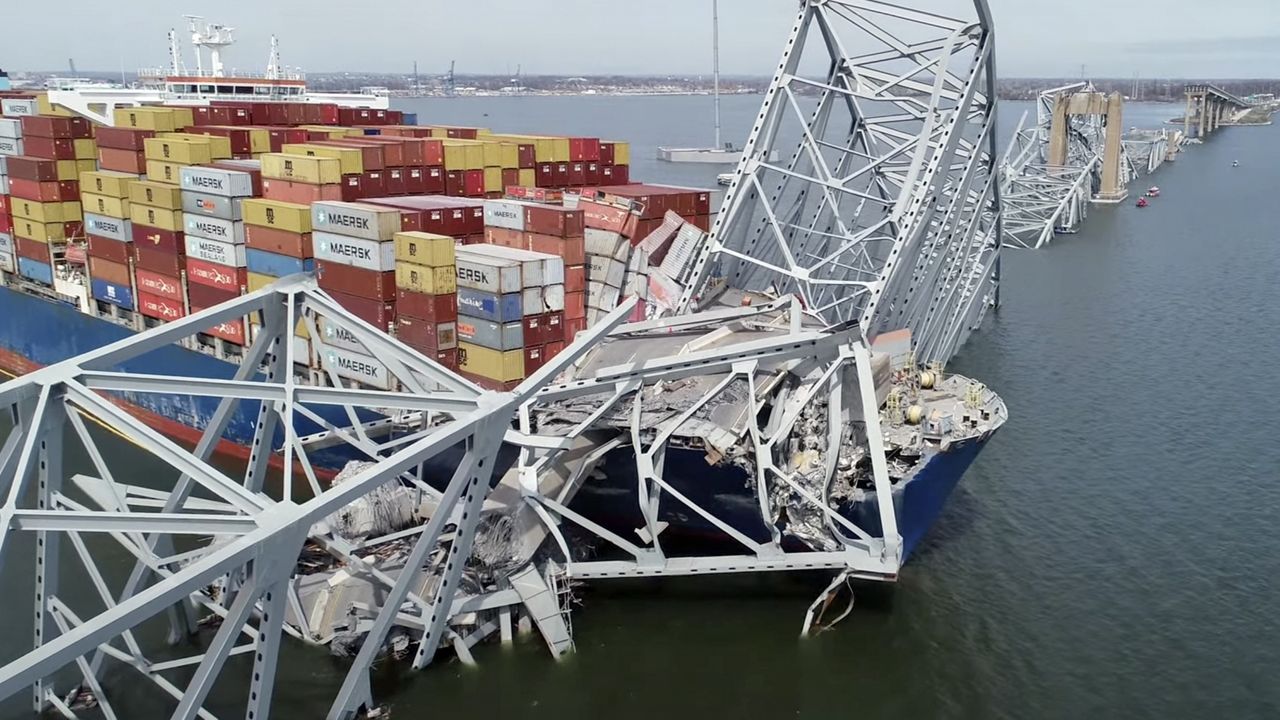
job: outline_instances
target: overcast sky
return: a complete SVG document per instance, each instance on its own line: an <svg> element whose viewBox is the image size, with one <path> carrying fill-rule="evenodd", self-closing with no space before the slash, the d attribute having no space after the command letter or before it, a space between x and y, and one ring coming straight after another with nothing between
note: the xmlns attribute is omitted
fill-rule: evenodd
<svg viewBox="0 0 1280 720"><path fill-rule="evenodd" d="M442 72L456 59L459 73L505 73L521 65L525 74L696 74L709 70L710 1L706 0L369 0L360 1L228 0L190 4L168 0L65 0L49 5L31 0L13 0L4 9L4 42L0 44L0 67L17 70L65 69L69 57L83 70L132 70L166 64L168 28L185 29L184 12L203 12L212 20L237 27L237 43L226 55L227 66L260 72L266 65L269 35L279 35L285 64L311 71L361 70L409 72L415 59L424 75ZM1082 68L1092 77L1274 77L1280 74L1280 0L990 0L997 27L1000 75L1078 77ZM721 0L723 71L728 74L771 74L795 14L796 0ZM951 8L956 0L898 0L925 10ZM59 31L54 34L51 13L56 13Z"/></svg>

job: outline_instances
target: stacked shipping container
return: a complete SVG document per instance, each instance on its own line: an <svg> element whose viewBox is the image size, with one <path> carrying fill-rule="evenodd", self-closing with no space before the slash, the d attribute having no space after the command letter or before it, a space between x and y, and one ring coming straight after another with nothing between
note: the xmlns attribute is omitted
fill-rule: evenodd
<svg viewBox="0 0 1280 720"><path fill-rule="evenodd" d="M395 234L395 274L397 294L395 333L401 341L451 369L457 369L457 328L458 314L457 291L457 270L455 264L455 239L444 235L422 232L403 232Z"/></svg>

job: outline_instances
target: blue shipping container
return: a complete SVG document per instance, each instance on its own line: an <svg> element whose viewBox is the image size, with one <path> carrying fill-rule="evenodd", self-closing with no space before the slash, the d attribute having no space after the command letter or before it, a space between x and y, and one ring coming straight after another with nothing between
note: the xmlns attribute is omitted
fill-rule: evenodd
<svg viewBox="0 0 1280 720"><path fill-rule="evenodd" d="M133 294L129 287L110 283L101 279L94 278L91 283L91 293L94 299L113 304L128 310L133 310L135 306Z"/></svg>
<svg viewBox="0 0 1280 720"><path fill-rule="evenodd" d="M18 257L19 274L29 279L49 285L53 285L53 275L52 268L49 263L24 257Z"/></svg>
<svg viewBox="0 0 1280 720"><path fill-rule="evenodd" d="M294 274L314 271L314 260L310 259L304 260L292 257L251 248L246 248L246 264L249 271L254 273L276 277L284 277Z"/></svg>
<svg viewBox="0 0 1280 720"><path fill-rule="evenodd" d="M519 321L524 317L520 292L501 295L459 287L457 291L458 312L462 314L499 323L505 323Z"/></svg>
<svg viewBox="0 0 1280 720"><path fill-rule="evenodd" d="M402 114L403 116L403 125L418 125L418 115L419 114L415 113L406 112Z"/></svg>

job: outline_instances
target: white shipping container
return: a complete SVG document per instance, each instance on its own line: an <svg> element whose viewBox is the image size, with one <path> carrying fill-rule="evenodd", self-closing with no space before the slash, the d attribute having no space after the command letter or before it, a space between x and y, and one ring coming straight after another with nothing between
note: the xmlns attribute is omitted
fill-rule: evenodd
<svg viewBox="0 0 1280 720"><path fill-rule="evenodd" d="M354 351L333 347L328 347L318 352L323 367L334 372L340 377L351 380L383 390L390 390L391 376L385 365L372 357Z"/></svg>
<svg viewBox="0 0 1280 720"><path fill-rule="evenodd" d="M0 155L0 175L7 175L7 156Z"/></svg>
<svg viewBox="0 0 1280 720"><path fill-rule="evenodd" d="M661 264L662 270L671 278L677 281L683 280L706 237L705 233L693 225L685 224L677 233Z"/></svg>
<svg viewBox="0 0 1280 720"><path fill-rule="evenodd" d="M246 267L246 257L245 246L196 236L186 235L185 240L187 258L191 257L220 265L237 268Z"/></svg>
<svg viewBox="0 0 1280 720"><path fill-rule="evenodd" d="M394 234L402 230L401 211L397 209L335 201L325 201L312 204L313 227L317 231L335 233L374 241L389 241L393 239Z"/></svg>
<svg viewBox="0 0 1280 720"><path fill-rule="evenodd" d="M596 308L607 311L611 311L617 307L620 297L620 291L616 288L596 282L588 282L588 291L586 301L587 306Z"/></svg>
<svg viewBox="0 0 1280 720"><path fill-rule="evenodd" d="M327 232L317 232L312 234L313 250L316 259L381 272L395 271L395 243L363 239Z"/></svg>
<svg viewBox="0 0 1280 720"><path fill-rule="evenodd" d="M194 192L182 191L182 206L184 213L197 217L213 217L230 221L239 221L243 219L242 213L241 198L233 198Z"/></svg>
<svg viewBox="0 0 1280 720"><path fill-rule="evenodd" d="M481 244L466 246L457 250L458 254L466 254L479 255L520 263L522 282L524 288L537 287L547 284L546 273L546 260L550 257L544 254L499 246Z"/></svg>
<svg viewBox="0 0 1280 720"><path fill-rule="evenodd" d="M213 217L187 216L185 226L187 236L196 236L241 245L245 242L244 223Z"/></svg>
<svg viewBox="0 0 1280 720"><path fill-rule="evenodd" d="M320 342L324 345L350 350L363 354L367 353L365 347L350 331L327 318L321 316L318 320L318 331L320 335Z"/></svg>
<svg viewBox="0 0 1280 720"><path fill-rule="evenodd" d="M538 315L548 311L543 305L543 286L535 287L527 288L521 291L522 299L521 301L525 316Z"/></svg>
<svg viewBox="0 0 1280 720"><path fill-rule="evenodd" d="M520 264L513 261L473 254L464 252L465 248L460 246L456 253L457 286L497 294L516 293L522 291L522 269Z"/></svg>
<svg viewBox="0 0 1280 720"><path fill-rule="evenodd" d="M15 255L9 252L0 251L0 270L10 273L16 273L17 271Z"/></svg>
<svg viewBox="0 0 1280 720"><path fill-rule="evenodd" d="M564 285L557 284L544 287L542 295L544 305L547 311L554 312L560 312L564 310L565 306L565 292Z"/></svg>
<svg viewBox="0 0 1280 720"><path fill-rule="evenodd" d="M602 283L621 289L627 267L621 262L611 258L594 255L587 255L586 274L588 280Z"/></svg>
<svg viewBox="0 0 1280 720"><path fill-rule="evenodd" d="M514 201L492 200L485 200L484 205L484 221L486 226L502 228L523 232L526 228L525 217L522 204Z"/></svg>
<svg viewBox="0 0 1280 720"><path fill-rule="evenodd" d="M457 337L459 341L477 345L494 350L506 351L525 348L523 322L514 322L502 324L487 320L460 315L457 320Z"/></svg>
<svg viewBox="0 0 1280 720"><path fill-rule="evenodd" d="M12 237L10 234L0 233L0 252L13 253L14 249L14 242Z"/></svg>
<svg viewBox="0 0 1280 720"><path fill-rule="evenodd" d="M132 242L131 221L123 219L89 213L83 214L85 232L91 234L123 242Z"/></svg>
<svg viewBox="0 0 1280 720"><path fill-rule="evenodd" d="M0 195L8 195L10 191L9 177L4 174L0 174ZM5 156L0 156L1 158Z"/></svg>
<svg viewBox="0 0 1280 720"><path fill-rule="evenodd" d="M625 262L632 246L620 233L594 228L587 228L584 233L585 239L585 250L587 254L611 258Z"/></svg>
<svg viewBox="0 0 1280 720"><path fill-rule="evenodd" d="M38 107L37 100L33 99L6 99L0 101L0 114L10 117L33 116L38 114Z"/></svg>
<svg viewBox="0 0 1280 720"><path fill-rule="evenodd" d="M9 138L0 138L0 155L13 156L24 155L23 141Z"/></svg>
<svg viewBox="0 0 1280 720"><path fill-rule="evenodd" d="M481 248L492 256L506 258L523 262L530 262L541 261L542 282L536 284L547 285L565 282L565 266L563 257L524 249L487 245L471 245L466 249ZM534 283L527 282L526 281L526 286Z"/></svg>
<svg viewBox="0 0 1280 720"><path fill-rule="evenodd" d="M0 118L0 138L21 139L22 135L20 120L11 118Z"/></svg>
<svg viewBox="0 0 1280 720"><path fill-rule="evenodd" d="M252 176L247 173L238 171L204 167L184 167L181 171L181 185L184 191L189 191L229 198L236 197L251 197L253 193Z"/></svg>

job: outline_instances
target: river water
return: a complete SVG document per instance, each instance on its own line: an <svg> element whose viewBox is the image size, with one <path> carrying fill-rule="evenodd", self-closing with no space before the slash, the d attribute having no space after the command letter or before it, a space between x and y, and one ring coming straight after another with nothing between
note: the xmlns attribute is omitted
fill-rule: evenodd
<svg viewBox="0 0 1280 720"><path fill-rule="evenodd" d="M397 716L685 718L724 717L1173 718L1280 716L1280 583L1280 441L1280 414L1269 389L1280 348L1280 204L1275 200L1280 128L1227 128L1154 176L1165 192L1150 208L1094 208L1083 231L1040 251L1005 254L1003 305L953 362L954 370L979 377L1004 396L1013 418L978 460L895 588L859 587L856 612L833 630L809 639L798 638L803 613L823 578L766 577L604 585L585 589L573 623L579 651L556 664L539 641L478 648L475 670L450 662L415 676L380 670L374 689ZM662 166L653 159L658 144L703 145L710 141L710 98L595 98L432 99L405 104L424 121L489 126L499 130L609 136L633 141L635 178L705 187L717 169ZM344 669L320 651L290 647L276 692L276 717L323 717ZM137 681L123 668L109 678L134 718L167 717L172 705L136 694ZM760 98L736 97L725 100L726 138L743 138ZM1182 108L1144 104L1131 108L1125 124L1153 127ZM19 618L0 627L0 646L10 658L31 636ZM235 717L245 690L224 682L214 691L224 717ZM4 579L21 599L30 582L10 563ZM1008 135L1026 106L1005 104L1000 134ZM26 615L26 599L6 604L16 617ZM132 461L133 451L113 445L110 453ZM6 716L24 717L10 702Z"/></svg>

